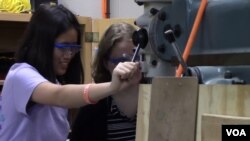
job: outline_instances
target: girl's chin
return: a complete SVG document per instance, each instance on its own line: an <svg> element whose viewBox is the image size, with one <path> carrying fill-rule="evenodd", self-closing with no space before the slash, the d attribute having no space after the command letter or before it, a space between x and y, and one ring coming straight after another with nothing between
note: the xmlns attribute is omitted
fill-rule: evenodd
<svg viewBox="0 0 250 141"><path fill-rule="evenodd" d="M57 75L60 75L58 76L63 75L66 73L66 69L61 69L57 71Z"/></svg>

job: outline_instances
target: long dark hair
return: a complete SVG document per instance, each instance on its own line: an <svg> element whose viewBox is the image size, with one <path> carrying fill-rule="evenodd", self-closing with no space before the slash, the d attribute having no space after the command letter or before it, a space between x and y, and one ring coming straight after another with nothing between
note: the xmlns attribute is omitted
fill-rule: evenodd
<svg viewBox="0 0 250 141"><path fill-rule="evenodd" d="M97 53L93 64L92 67L93 73L92 71L92 76L95 82L98 83L111 81L111 77L112 77L109 71L107 70L106 65L112 51L115 47L118 42L120 42L125 39L131 39L132 37L133 32L135 31L135 27L134 27L130 24L122 22L123 23L116 23L111 25L105 32L100 41Z"/></svg>
<svg viewBox="0 0 250 141"><path fill-rule="evenodd" d="M65 84L69 83L73 83L77 84L83 82L83 70L80 55L78 52L71 61L68 68L67 72L62 76L56 76L53 67L53 57L54 45L57 37L71 28L74 28L77 32L77 43L81 45L81 28L74 14L62 5L53 5L43 4L37 9L31 18L22 40L22 42L16 55L16 62L20 63L24 62L29 64L36 68L41 75L50 81L55 83L57 78L61 83Z"/></svg>

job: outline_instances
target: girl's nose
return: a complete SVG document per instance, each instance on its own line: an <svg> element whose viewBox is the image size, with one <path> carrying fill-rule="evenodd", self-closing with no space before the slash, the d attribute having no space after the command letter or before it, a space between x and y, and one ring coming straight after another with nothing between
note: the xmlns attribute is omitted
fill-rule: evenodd
<svg viewBox="0 0 250 141"><path fill-rule="evenodd" d="M64 57L68 58L72 58L74 54L73 55L73 51L69 48L70 49L65 50L64 55Z"/></svg>

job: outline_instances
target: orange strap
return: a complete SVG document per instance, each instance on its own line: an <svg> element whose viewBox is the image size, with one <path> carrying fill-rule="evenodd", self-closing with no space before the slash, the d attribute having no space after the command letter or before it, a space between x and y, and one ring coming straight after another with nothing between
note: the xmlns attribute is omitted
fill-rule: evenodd
<svg viewBox="0 0 250 141"><path fill-rule="evenodd" d="M89 104L96 104L97 102L90 99L89 94L89 88L91 84L87 84L84 88L83 94L83 98L86 103Z"/></svg>
<svg viewBox="0 0 250 141"><path fill-rule="evenodd" d="M199 27L200 24L207 5L207 0L201 0L201 3L195 19L190 35L184 51L183 56L184 61L187 62L188 57L190 53L192 47L198 31ZM182 73L183 73L183 69L182 65L179 65L177 70L176 73L176 77L181 77Z"/></svg>

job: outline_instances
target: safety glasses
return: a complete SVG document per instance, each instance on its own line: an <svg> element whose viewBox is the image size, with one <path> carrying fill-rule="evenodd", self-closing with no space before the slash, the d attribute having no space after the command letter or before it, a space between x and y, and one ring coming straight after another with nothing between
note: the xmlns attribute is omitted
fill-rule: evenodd
<svg viewBox="0 0 250 141"><path fill-rule="evenodd" d="M66 54L67 53L72 53L72 55L74 55L80 51L81 47L81 45L76 44L72 44L60 43L56 43L55 46L55 48L59 49L62 53Z"/></svg>
<svg viewBox="0 0 250 141"><path fill-rule="evenodd" d="M115 57L113 58L109 58L109 62L110 62L116 65L121 62L125 62L133 60L132 59L133 55L129 55L124 53L123 55L122 53L122 57L119 57L115 58ZM135 60L138 61L140 60L140 56L138 56L140 55L136 56Z"/></svg>

